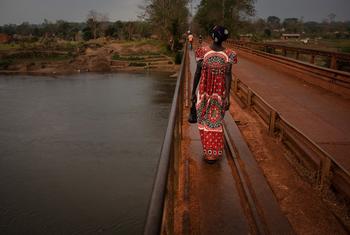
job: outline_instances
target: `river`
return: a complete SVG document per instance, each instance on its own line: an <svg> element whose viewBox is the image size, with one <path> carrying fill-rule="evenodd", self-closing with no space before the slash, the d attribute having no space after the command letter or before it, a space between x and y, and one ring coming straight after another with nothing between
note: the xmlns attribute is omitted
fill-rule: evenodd
<svg viewBox="0 0 350 235"><path fill-rule="evenodd" d="M176 80L164 75L122 74L82 74L58 77L0 76L0 234L141 234L149 200L158 159L165 132Z"/></svg>

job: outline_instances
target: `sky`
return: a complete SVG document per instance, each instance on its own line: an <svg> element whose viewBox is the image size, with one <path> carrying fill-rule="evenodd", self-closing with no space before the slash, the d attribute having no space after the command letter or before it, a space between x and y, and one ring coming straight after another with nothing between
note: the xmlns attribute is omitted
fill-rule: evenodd
<svg viewBox="0 0 350 235"><path fill-rule="evenodd" d="M122 20L136 20L141 11L139 6L143 4L145 0L0 0L0 25L11 23L19 24L25 21L32 23L42 23L46 18L50 21L55 21L61 19L69 21L78 22L85 21L88 13L92 9L107 15L111 21ZM257 0L256 7L257 17L267 18L268 16L273 15L280 17L282 19L290 17L294 17L299 18L303 17L304 21L321 21L327 17L330 13L336 14L336 19L341 21L350 20L350 0ZM193 0L194 9L200 0Z"/></svg>

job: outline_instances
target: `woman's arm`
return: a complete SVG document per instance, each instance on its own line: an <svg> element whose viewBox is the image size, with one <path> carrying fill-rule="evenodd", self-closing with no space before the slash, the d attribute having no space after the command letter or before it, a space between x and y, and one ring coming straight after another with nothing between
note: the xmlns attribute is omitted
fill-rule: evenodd
<svg viewBox="0 0 350 235"><path fill-rule="evenodd" d="M196 93L197 87L199 83L201 75L202 67L202 61L203 60L197 62L197 64L196 71L194 75L193 85L192 92L191 100L196 99Z"/></svg>
<svg viewBox="0 0 350 235"><path fill-rule="evenodd" d="M228 110L230 106L230 92L231 88L232 74L232 64L229 64L227 65L228 67L226 71L225 78L225 85L226 91L225 104L226 102L225 110Z"/></svg>

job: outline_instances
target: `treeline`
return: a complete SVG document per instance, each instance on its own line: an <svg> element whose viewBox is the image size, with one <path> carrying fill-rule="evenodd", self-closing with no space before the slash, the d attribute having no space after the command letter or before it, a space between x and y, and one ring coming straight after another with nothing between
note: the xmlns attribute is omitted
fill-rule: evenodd
<svg viewBox="0 0 350 235"><path fill-rule="evenodd" d="M350 39L350 21L345 22L341 22L326 20L322 22L312 22L314 21L305 22L301 19L293 18L287 18L282 21L281 19L275 16L269 16L267 19L249 20L241 22L241 26L238 32L241 34L247 34L249 33L254 34L255 37L260 38L268 39L273 38L278 38L284 33L299 34L303 37L315 38L319 37L327 39Z"/></svg>
<svg viewBox="0 0 350 235"><path fill-rule="evenodd" d="M18 35L18 37L32 36L33 37L42 37L47 34L54 35L66 39L70 39L68 40L74 39L76 33L83 29L86 24L84 23L74 23L68 22L61 20L59 20L54 23L49 21L45 19L43 23L39 24L31 24L27 22L23 22L23 23L18 25L14 24L7 24L0 27L0 33L4 33L13 36Z"/></svg>
<svg viewBox="0 0 350 235"><path fill-rule="evenodd" d="M75 40L82 39L87 40L102 37L112 37L118 39L128 39L156 37L165 41L172 42L172 48L176 47L183 34L188 28L188 18L189 14L188 7L188 0L145 0L142 10L142 15L139 16L140 20L134 21L122 21L110 22L107 16L96 11L92 10L88 13L86 22L79 23L75 23L59 20L55 22L51 22L47 20L40 24L32 24L25 22L19 25L11 24L0 26L0 33L4 33L19 38L29 37L33 40L44 37L53 37L68 40Z"/></svg>
<svg viewBox="0 0 350 235"><path fill-rule="evenodd" d="M224 25L229 28L232 38L238 38L240 34L252 34L258 39L262 39L279 38L282 33L298 33L306 37L341 38L349 38L350 28L350 22L336 22L336 14L330 14L324 22L304 22L303 19L289 18L283 20L275 16L271 16L266 19L254 19L255 11L254 5L256 0L201 0L195 15L192 18L191 24L188 23L190 15L189 8L190 0L145 0L142 9L142 13L139 20L135 21L121 21L111 22L106 15L100 13L92 10L87 15L87 21L80 23L76 23L59 20L55 22L51 22L47 20L40 24L32 24L25 22L19 25L12 24L0 26L0 33L4 33L10 35L19 35L19 38L30 40L37 40L41 38L58 38L66 40L84 40L95 39L99 37L111 37L117 39L125 39L129 40L133 39L155 37L170 43L173 50L179 47L179 41L183 35L189 28L197 34L207 35L211 27L216 24Z"/></svg>
<svg viewBox="0 0 350 235"><path fill-rule="evenodd" d="M238 38L240 34L252 34L259 39L260 38L279 38L284 33L298 33L306 37L340 38L349 38L350 28L350 21L346 22L337 22L335 14L328 14L323 22L306 22L302 19L292 18L287 18L283 20L275 16L271 16L266 19L254 19L255 11L255 5L256 0L219 0L202 0L198 6L198 10L194 18L192 28L197 34L207 35L209 30L213 25L218 24L224 25L229 28L232 38Z"/></svg>
<svg viewBox="0 0 350 235"><path fill-rule="evenodd" d="M50 22L46 20L40 24L31 24L27 22L18 25L14 24L9 24L0 26L0 33L4 33L11 36L14 36L14 39L35 41L45 37L53 37L65 40L86 40L95 39L99 37L112 37L116 39L124 39L128 40L136 38L147 38L152 35L151 24L147 22L139 21L125 21L127 22L118 21L114 22L104 21L93 22L91 19L86 22L80 23L74 23L61 20L54 22Z"/></svg>

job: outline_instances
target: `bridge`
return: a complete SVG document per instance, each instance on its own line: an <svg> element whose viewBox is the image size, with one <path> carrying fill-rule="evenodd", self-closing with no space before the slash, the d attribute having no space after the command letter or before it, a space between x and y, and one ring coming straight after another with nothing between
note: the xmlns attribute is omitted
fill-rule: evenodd
<svg viewBox="0 0 350 235"><path fill-rule="evenodd" d="M187 121L192 80L196 65L193 52L185 48L173 101L168 126L162 149L145 228L144 234L294 234L291 224L282 212L277 199L252 153L238 126L239 122L235 117L236 108L232 107L226 114L224 122L225 142L225 154L219 164L209 165L201 160L201 145L196 125L190 125ZM297 164L308 172L309 182L322 194L332 191L336 196L347 201L350 197L350 138L348 134L350 130L350 73L338 70L337 61L342 59L347 60L349 55L332 54L320 51L313 51L262 44L245 45L229 40L225 46L235 48L240 62L234 66L231 99L243 110L257 114L268 135L286 148ZM327 56L331 59L330 68L319 67L313 63L316 56ZM299 61L300 53L310 54L312 60L308 62ZM287 49L294 52L298 55L294 58L286 58ZM283 51L278 55L274 50Z"/></svg>

